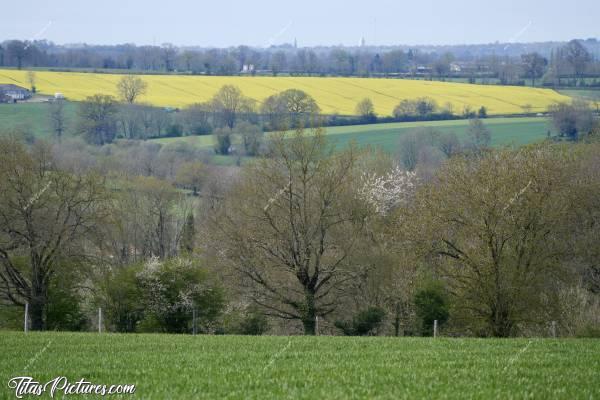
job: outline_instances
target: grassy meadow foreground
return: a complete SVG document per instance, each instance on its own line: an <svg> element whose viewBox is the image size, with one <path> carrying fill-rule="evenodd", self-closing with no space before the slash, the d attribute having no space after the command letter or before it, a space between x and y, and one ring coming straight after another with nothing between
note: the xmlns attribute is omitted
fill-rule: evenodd
<svg viewBox="0 0 600 400"><path fill-rule="evenodd" d="M208 398L246 398L259 399L292 398L317 399L384 398L388 399L441 398L479 398L591 399L600 397L600 340L506 339L453 339L397 338L197 336L92 334L78 333L34 333L2 332L0 336L2 399L14 398L14 393L7 388L6 382L13 376L33 376L37 381L44 382L62 375L73 381L83 378L97 384L136 384L136 394L127 398L161 399Z"/></svg>
<svg viewBox="0 0 600 400"><path fill-rule="evenodd" d="M245 95L260 102L269 96L288 89L300 89L312 96L325 114L338 114L354 115L357 102L366 97L371 98L378 115L391 115L393 108L402 100L426 96L434 99L441 106L450 103L457 114L467 106L475 110L484 105L490 114L509 114L522 113L525 106L535 112L545 112L550 104L562 101L566 102L570 98L552 90L526 87L482 85L417 80L364 78L318 77L239 77L156 75L146 75L142 77L148 84L148 94L141 99L153 105L162 106L180 107L209 100L223 85L237 85ZM36 71L36 84L39 92L45 94L63 93L70 100L80 100L97 93L116 95L116 84L123 75L66 72ZM28 88L27 71L9 70L0 70L0 83L14 83Z"/></svg>

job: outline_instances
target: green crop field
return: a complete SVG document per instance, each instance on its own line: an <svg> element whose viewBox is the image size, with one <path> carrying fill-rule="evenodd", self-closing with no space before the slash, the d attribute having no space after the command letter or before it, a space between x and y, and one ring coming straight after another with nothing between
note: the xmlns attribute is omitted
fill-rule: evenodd
<svg viewBox="0 0 600 400"><path fill-rule="evenodd" d="M573 98L577 98L594 103L600 102L600 89L560 89L559 93L569 96ZM595 107L598 105L594 104L592 105Z"/></svg>
<svg viewBox="0 0 600 400"><path fill-rule="evenodd" d="M72 383L83 378L95 384L136 384L136 393L122 398L157 399L272 399L291 398L314 399L411 399L441 398L500 399L592 399L600 397L600 341L591 339L433 339L429 338L269 337L95 334L91 333L35 333L1 332L0 337L0 375L3 382L0 399L15 399L14 391L8 388L7 382L15 376L30 376L41 383L63 375ZM41 398L50 398L46 392Z"/></svg>
<svg viewBox="0 0 600 400"><path fill-rule="evenodd" d="M358 145L374 145L390 151L395 151L400 136L419 128L430 127L442 132L455 132L462 140L466 135L468 124L468 120L453 120L449 121L433 121L377 124L330 127L326 129L327 135L339 146L343 146L354 140ZM547 132L551 128L547 118L539 117L513 117L511 118L489 118L484 120L484 124L492 131L492 145L520 145L542 140L547 136ZM46 137L52 134L48 113L49 103L21 103L19 104L0 104L0 131L21 128L31 132L39 137ZM158 143L166 144L178 141L183 141L198 148L211 148L214 143L212 136L189 136L178 138L164 138L152 140ZM66 102L65 114L67 122L73 124L76 119L77 103Z"/></svg>
<svg viewBox="0 0 600 400"><path fill-rule="evenodd" d="M468 120L453 120L451 121L437 121L392 123L335 127L326 128L326 132L330 140L334 142L339 146L343 146L353 141L360 145L369 145L378 146L387 151L395 152L400 136L420 128L432 128L444 133L455 132L459 138L465 139L469 123ZM483 121L492 133L492 144L497 146L506 145L522 145L546 139L548 130L552 130L548 118L538 117L529 117L525 118L490 118ZM212 136L189 136L180 138L169 138L153 139L158 143L165 144L182 141L198 148L208 148L213 146L214 142Z"/></svg>
<svg viewBox="0 0 600 400"><path fill-rule="evenodd" d="M45 102L37 102L34 103L0 104L0 131L19 129L28 131L38 137L46 137L52 134L52 126L49 117L49 110L50 104ZM71 123L76 120L77 107L77 103L69 102L65 102L65 120Z"/></svg>

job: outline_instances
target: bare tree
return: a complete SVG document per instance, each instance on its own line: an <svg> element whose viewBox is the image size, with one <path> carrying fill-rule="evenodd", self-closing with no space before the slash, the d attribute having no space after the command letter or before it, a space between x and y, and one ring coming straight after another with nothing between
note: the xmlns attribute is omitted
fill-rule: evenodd
<svg viewBox="0 0 600 400"><path fill-rule="evenodd" d="M469 126L467 132L471 145L475 151L480 151L490 146L491 142L491 132L483 123L480 118L474 118L469 121Z"/></svg>
<svg viewBox="0 0 600 400"><path fill-rule="evenodd" d="M235 126L236 121L240 113L248 112L254 109L254 101L248 97L244 96L240 89L236 86L230 85L224 85L213 97L211 104L215 113L219 116L223 123L225 125L231 129Z"/></svg>
<svg viewBox="0 0 600 400"><path fill-rule="evenodd" d="M27 77L32 93L36 93L36 83L37 77L35 72L30 70L30 71L27 72Z"/></svg>
<svg viewBox="0 0 600 400"><path fill-rule="evenodd" d="M141 96L147 93L148 84L138 76L132 75L123 76L117 84L117 90L122 100L130 104L132 104Z"/></svg>
<svg viewBox="0 0 600 400"><path fill-rule="evenodd" d="M548 63L547 59L541 56L539 53L534 52L530 53L521 55L521 58L526 76L530 77L532 81L532 86L535 86L535 79L543 75L544 69Z"/></svg>
<svg viewBox="0 0 600 400"><path fill-rule="evenodd" d="M261 306L271 315L286 319L301 320L306 335L315 334L315 317L330 314L339 302L338 289L352 278L353 262L351 255L364 228L366 212L355 200L353 180L356 176L357 154L352 149L332 156L330 146L326 145L322 132L316 131L312 137L299 130L292 138L279 135L272 144L272 156L250 165L211 219L213 245L223 263L238 273L243 287L247 289L254 302Z"/></svg>
<svg viewBox="0 0 600 400"><path fill-rule="evenodd" d="M112 142L116 136L117 128L117 116L118 110L116 98L108 95L97 94L88 97L80 103L78 112L79 116L79 131L89 143L100 145Z"/></svg>
<svg viewBox="0 0 600 400"><path fill-rule="evenodd" d="M576 40L572 40L565 46L566 54L565 56L567 61L572 67L576 77L579 78L582 76L586 69L588 64L592 59L590 54L586 48L582 45L580 41Z"/></svg>
<svg viewBox="0 0 600 400"><path fill-rule="evenodd" d="M365 122L374 122L376 119L376 115L373 103L370 98L364 98L358 103L357 103L355 111Z"/></svg>
<svg viewBox="0 0 600 400"><path fill-rule="evenodd" d="M65 106L64 100L59 99L49 104L49 115L50 123L52 127L54 134L58 140L60 142L64 133L66 125Z"/></svg>

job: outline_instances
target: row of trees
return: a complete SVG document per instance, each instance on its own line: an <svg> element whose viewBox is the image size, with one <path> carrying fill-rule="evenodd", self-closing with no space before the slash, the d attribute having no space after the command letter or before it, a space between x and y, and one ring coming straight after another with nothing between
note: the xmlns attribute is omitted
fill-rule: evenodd
<svg viewBox="0 0 600 400"><path fill-rule="evenodd" d="M29 302L33 329L83 329L93 323L89 312L100 305L105 310L109 329L119 331L261 333L270 328L275 332L313 334L319 332L350 334L429 334L435 318L449 335L504 336L545 333L548 321L558 321L561 333L572 335L591 334L598 326L600 288L597 247L600 185L597 128L591 130L584 143L545 143L518 149L489 149L490 136L479 120L472 121L470 144L461 144L433 132L421 132L413 137L448 155L431 170L419 161L413 166L372 150L353 147L335 151L320 129L275 135L265 144L263 157L241 168L207 169L189 149L159 149L160 168L143 154L152 144L133 142L119 153L114 145L84 147L87 156L73 160L75 142L49 144L38 141L29 146L11 136L0 139L0 262L0 294L3 313ZM131 162L135 168L117 165Z"/></svg>
<svg viewBox="0 0 600 400"><path fill-rule="evenodd" d="M581 41L576 39L566 43L549 43L544 46L530 44L529 48L540 49L532 52L514 44L508 52L504 48L482 51L475 57L477 46L467 49L460 47L411 49L403 47L375 48L370 47L352 48L335 47L331 48L299 48L292 46L284 46L260 49L243 46L227 49L200 49L178 48L170 44L159 46L141 46L127 45L75 48L71 47L67 49L44 41L32 42L13 40L0 44L0 66L26 67L96 68L196 73L212 75L234 75L242 73L280 74L377 76L401 74L443 78L452 76L494 78L503 84L521 83L526 79L531 79L533 86L538 78L545 77L546 84L562 84L561 78L580 78L587 74L597 77L600 72L598 64L594 57L599 47L596 40Z"/></svg>
<svg viewBox="0 0 600 400"><path fill-rule="evenodd" d="M259 104L255 100L244 95L238 87L226 84L207 102L194 104L181 110L157 108L138 102L147 91L147 84L138 76L124 76L116 86L121 98L99 94L88 97L80 103L75 133L84 135L88 142L100 145L111 142L117 137L132 139L143 139L151 137L217 134L217 153L228 154L231 143L231 135L237 133L244 138L245 154L256 155L260 142L249 147L248 136L260 137L263 131L280 131L314 124L318 118L320 124L337 123L334 117L320 116L320 108L315 100L306 92L296 89L289 89L270 96ZM458 118L449 102L442 108L432 99L424 97L411 100L403 100L393 109L393 117L385 120L406 121ZM373 123L379 121L373 102L367 97L356 103L356 117L347 117L347 123ZM66 129L63 101L55 101L50 106L50 117L55 134L60 137ZM486 118L487 109L483 106L476 112L466 106L461 115L466 118Z"/></svg>

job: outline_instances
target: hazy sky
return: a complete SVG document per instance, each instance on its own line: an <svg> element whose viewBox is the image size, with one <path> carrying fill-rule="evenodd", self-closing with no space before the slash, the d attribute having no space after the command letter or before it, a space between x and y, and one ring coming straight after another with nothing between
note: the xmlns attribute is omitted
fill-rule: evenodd
<svg viewBox="0 0 600 400"><path fill-rule="evenodd" d="M82 43L106 44L127 43L146 44L171 42L177 45L226 46L244 44L258 46L293 42L296 37L299 45L336 44L356 45L362 36L368 44L443 44L562 40L577 38L600 37L600 0L499 0L395 1L381 0L351 1L301 0L294 2L267 0L232 1L226 0L201 1L167 0L103 0L97 1L75 0L19 0L15 1L3 1L0 40L15 38L26 39L48 39L58 43Z"/></svg>

